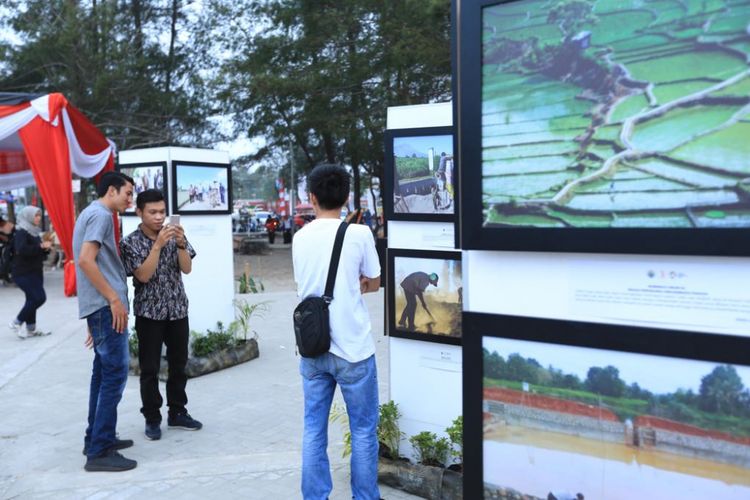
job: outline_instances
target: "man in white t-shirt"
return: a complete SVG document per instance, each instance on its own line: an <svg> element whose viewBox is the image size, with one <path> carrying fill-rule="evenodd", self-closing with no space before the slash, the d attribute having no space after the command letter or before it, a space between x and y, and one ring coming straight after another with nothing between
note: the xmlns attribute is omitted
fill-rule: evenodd
<svg viewBox="0 0 750 500"><path fill-rule="evenodd" d="M305 500L326 500L333 489L327 453L327 429L329 412L336 385L340 386L346 404L352 438L351 479L352 497L357 500L380 499L377 478L378 449L377 430L379 411L377 374L369 315L362 294L378 291L380 284L380 267L373 236L368 227L363 225L350 225L346 230L330 308L331 347L329 352L315 358L301 358L300 363L305 405L303 447L302 495ZM306 178L317 218L304 226L293 238L293 264L299 299L323 295L335 237L341 221L340 214L349 194L350 176L343 167L335 165L318 165Z"/></svg>

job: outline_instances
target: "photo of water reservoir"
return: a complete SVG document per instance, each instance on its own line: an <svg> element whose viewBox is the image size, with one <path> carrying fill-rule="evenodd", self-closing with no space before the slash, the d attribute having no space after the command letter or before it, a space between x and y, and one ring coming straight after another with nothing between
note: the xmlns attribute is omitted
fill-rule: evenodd
<svg viewBox="0 0 750 500"><path fill-rule="evenodd" d="M684 359L489 337L483 338L483 478L486 498L547 499L550 493L590 499L750 499L750 367Z"/></svg>
<svg viewBox="0 0 750 500"><path fill-rule="evenodd" d="M749 0L529 0L492 5L482 9L482 166L483 224L488 227L681 228L725 228L750 227L750 8Z"/></svg>

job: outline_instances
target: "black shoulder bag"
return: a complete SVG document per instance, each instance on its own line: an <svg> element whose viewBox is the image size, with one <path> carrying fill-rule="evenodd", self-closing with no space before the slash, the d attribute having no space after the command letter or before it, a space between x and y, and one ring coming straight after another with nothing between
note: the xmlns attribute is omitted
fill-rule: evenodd
<svg viewBox="0 0 750 500"><path fill-rule="evenodd" d="M297 347L301 356L310 358L319 356L329 351L331 342L329 316L329 305L333 299L333 291L344 238L348 223L342 222L338 229L335 240L323 297L310 296L301 301L294 310L293 319Z"/></svg>

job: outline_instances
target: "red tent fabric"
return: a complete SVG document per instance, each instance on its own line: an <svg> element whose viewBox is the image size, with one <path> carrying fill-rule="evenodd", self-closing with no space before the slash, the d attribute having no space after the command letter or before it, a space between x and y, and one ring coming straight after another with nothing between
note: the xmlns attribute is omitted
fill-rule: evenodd
<svg viewBox="0 0 750 500"><path fill-rule="evenodd" d="M115 147L82 113L70 104L62 94L54 93L48 95L0 94L0 191L36 184L44 201L51 220L66 257L65 268L65 292L67 296L75 295L75 274L73 264L72 240L75 217L72 190L72 173L85 178L93 177L103 170L113 170Z"/></svg>

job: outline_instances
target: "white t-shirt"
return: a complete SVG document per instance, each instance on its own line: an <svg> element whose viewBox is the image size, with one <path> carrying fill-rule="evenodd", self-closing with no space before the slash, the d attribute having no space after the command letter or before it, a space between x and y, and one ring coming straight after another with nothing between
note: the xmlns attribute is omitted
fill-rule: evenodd
<svg viewBox="0 0 750 500"><path fill-rule="evenodd" d="M346 231L333 293L334 298L330 306L331 345L330 352L352 363L364 360L374 354L375 348L371 334L371 324L368 312L361 293L359 277L376 278L380 275L380 265L372 234L369 228L363 225L351 224ZM298 296L301 300L309 296L323 296L335 237L341 220L324 218L314 220L306 225L294 236L292 249L294 272Z"/></svg>

